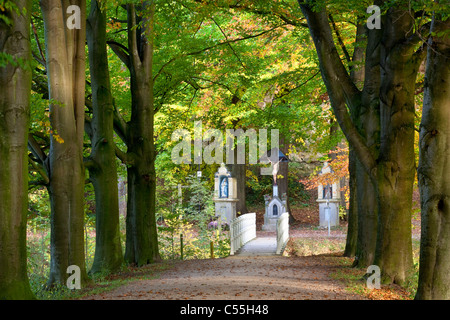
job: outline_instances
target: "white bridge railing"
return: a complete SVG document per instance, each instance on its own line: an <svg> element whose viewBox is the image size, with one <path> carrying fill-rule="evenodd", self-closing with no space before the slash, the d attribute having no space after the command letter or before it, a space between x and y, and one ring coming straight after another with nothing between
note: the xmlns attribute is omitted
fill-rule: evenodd
<svg viewBox="0 0 450 320"><path fill-rule="evenodd" d="M231 221L230 226L230 247L231 245L230 255L232 255L236 252L245 244L256 237L256 213L247 213L236 218Z"/></svg>
<svg viewBox="0 0 450 320"><path fill-rule="evenodd" d="M290 213L286 212L281 215L277 221L277 247L276 254L280 254L283 253L289 239L289 214Z"/></svg>

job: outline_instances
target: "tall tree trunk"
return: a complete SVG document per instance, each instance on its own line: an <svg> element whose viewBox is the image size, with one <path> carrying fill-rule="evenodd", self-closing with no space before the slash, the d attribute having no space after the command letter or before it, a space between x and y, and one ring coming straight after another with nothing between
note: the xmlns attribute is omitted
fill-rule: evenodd
<svg viewBox="0 0 450 320"><path fill-rule="evenodd" d="M110 80L106 44L106 13L102 12L97 1L93 0L91 4L91 9L87 25L87 40L89 51L89 59L91 80L93 116L90 126L92 150L90 157L91 165L88 166L90 177L94 187L96 203L96 242L94 262L90 272L112 272L121 267L123 260L122 248L120 240L118 186L118 181L116 163L115 146L113 138L114 124L114 109L110 86Z"/></svg>
<svg viewBox="0 0 450 320"><path fill-rule="evenodd" d="M248 209L246 205L246 187L247 177L246 173L247 169L247 163L238 163L238 154L237 143L232 150L233 154L233 164L230 164L229 166L232 177L236 178L236 185L238 200L236 203L236 214L244 214L248 213ZM236 119L232 121L233 130L240 130L237 127L240 119ZM241 102L241 97L236 94L233 97L233 101L236 105ZM244 162L247 162L247 157L244 155ZM246 143L244 139L244 147ZM237 136L236 140L240 139ZM234 139L233 142L234 145Z"/></svg>
<svg viewBox="0 0 450 320"><path fill-rule="evenodd" d="M136 10L133 4L127 4L128 18L128 37L130 57L130 65L132 104L132 113L127 132L127 143L128 149L127 156L131 162L128 168L128 198L126 223L127 227L125 261L141 266L150 263L159 258L155 212L156 183L155 162L154 129L154 105L152 68L153 60L153 33L155 4L144 2L144 9L148 11L148 19L143 21L143 26L138 26Z"/></svg>
<svg viewBox="0 0 450 320"><path fill-rule="evenodd" d="M356 161L356 156L353 150L350 147L349 154L349 189L350 194L349 201L349 207L347 221L347 230L346 243L343 256L348 257L356 257L356 250L358 231L358 217L356 189L356 177L355 173Z"/></svg>
<svg viewBox="0 0 450 320"><path fill-rule="evenodd" d="M356 186L358 218L358 231L356 251L356 257L355 266L361 267L365 267L372 265L375 257L377 238L378 212L378 208L377 193L369 176L357 159L356 160L356 168L355 172L356 178Z"/></svg>
<svg viewBox="0 0 450 320"><path fill-rule="evenodd" d="M84 195L85 173L83 161L84 113L85 91L85 34L86 4L84 0L73 1L72 3L80 8L80 29L70 29L66 27L68 1L52 0L42 0L41 5L45 28L47 72L49 81L50 121L52 130L49 157L49 174L50 183L49 190L51 205L51 259L49 285L57 283L65 285L68 275L66 271L68 266L75 265L80 268L82 284L87 280L84 251Z"/></svg>
<svg viewBox="0 0 450 320"><path fill-rule="evenodd" d="M357 156L353 149L349 146L349 162L348 166L349 178L348 182L349 192L349 207L347 221L347 229L346 244L344 252L344 256L349 257L356 257L358 238L358 220L359 216L358 211L358 203L364 201L357 196L356 166L357 160ZM365 52L364 47L361 45L364 40L366 35L364 21L358 21L354 46L354 52L352 58L353 65L350 71L350 77L357 87L361 89L364 82L364 73L365 69L363 63L365 60ZM352 118L354 122L358 122L359 118L360 110L352 110Z"/></svg>
<svg viewBox="0 0 450 320"><path fill-rule="evenodd" d="M423 55L414 55L414 48L406 40L415 22L406 8L390 8L386 14L381 45L381 53L380 62L381 70L380 103L380 123L381 127L380 148L380 154L378 159L377 180L379 202L379 230L377 240L377 248L374 264L378 265L382 271L383 282L393 282L401 284L405 281L413 265L412 256L411 221L412 195L415 172L414 133L414 115L415 111L414 98L416 77Z"/></svg>
<svg viewBox="0 0 450 320"><path fill-rule="evenodd" d="M374 257L375 245L373 233L374 228L372 224L374 219L365 219L363 214L368 212L376 216L373 206L373 200L377 198L371 185L374 179L369 174L376 169L376 143L368 142L367 137L376 141L379 135L375 134L377 130L377 104L371 101L369 91L373 95L377 95L377 89L374 84L379 76L377 72L377 46L375 34L369 32L366 50L365 74L356 76L354 68L351 77L347 72L339 57L331 34L326 11L314 12L309 5L299 0L301 8L308 21L310 32L314 41L319 58L322 77L326 85L332 107L341 128L349 143L350 150L355 157L351 173L356 184L353 196L358 199L352 201L357 211L357 222L352 220L352 226L357 225L357 237L356 248L353 248L356 253L355 265L365 265L369 260L365 257ZM361 93L355 83L360 83L364 78L364 88ZM370 194L372 201L366 204L366 200L362 195ZM360 169L364 169L365 179ZM364 207L364 212L359 211ZM346 103L350 111L348 113ZM365 124L370 124L367 128Z"/></svg>
<svg viewBox="0 0 450 320"><path fill-rule="evenodd" d="M352 110L357 114L353 118L359 132L364 138L372 156L377 159L379 153L380 121L379 114L380 66L380 51L381 31L376 29L367 31L367 45L365 49L365 63L364 74L355 75L353 81L359 82L363 82L363 88L361 96L361 104ZM366 267L373 264L376 250L376 243L378 228L378 201L376 187L373 180L357 157L355 163L356 189L358 217L358 230L355 266L362 267Z"/></svg>
<svg viewBox="0 0 450 320"><path fill-rule="evenodd" d="M443 37L432 36L429 42L426 72L422 118L420 129L420 157L418 169L418 178L421 197L421 207L422 213L419 282L416 299L450 299L450 169L450 70L450 37L448 33ZM438 27L442 30L450 30L450 18L444 22L439 20L439 17L434 17L431 30L436 32Z"/></svg>
<svg viewBox="0 0 450 320"><path fill-rule="evenodd" d="M238 194L239 199L236 205L236 214L245 214L249 212L246 205L246 176L247 164L237 164L236 162L231 166L232 168L231 173L232 177L236 178L237 196Z"/></svg>
<svg viewBox="0 0 450 320"><path fill-rule="evenodd" d="M34 297L30 289L27 272L26 220L28 201L28 187L27 144L31 83L31 70L29 65L18 67L8 62L6 65L0 66L0 215L0 300L7 299L30 299ZM21 0L15 2L20 12L19 14L13 11L3 11L1 15L7 15L11 20L11 24L7 25L4 21L0 19L0 53L9 55L15 60L22 59L27 62L31 61L30 28L31 0ZM26 12L22 14L24 8Z"/></svg>
<svg viewBox="0 0 450 320"><path fill-rule="evenodd" d="M412 189L414 174L414 86L421 55L413 52L422 37L411 34L413 19L408 8L390 8L384 18L382 42L369 44L380 46L380 75L374 74L374 79L380 77L379 95L380 115L380 137L373 136L379 143L379 158L373 151L374 147L359 131L347 109L364 108L377 115L377 103L366 103L363 92L370 96L370 88L365 86L362 92L358 90L342 63L336 49L329 26L325 8L315 12L310 5L315 2L298 0L302 10L307 19L309 28L317 50L323 79L327 88L333 110L344 134L356 153L360 164L369 176L375 187L378 203L379 220L377 238L377 244L374 261L381 269L383 282L403 283L412 264L411 231L411 207Z"/></svg>

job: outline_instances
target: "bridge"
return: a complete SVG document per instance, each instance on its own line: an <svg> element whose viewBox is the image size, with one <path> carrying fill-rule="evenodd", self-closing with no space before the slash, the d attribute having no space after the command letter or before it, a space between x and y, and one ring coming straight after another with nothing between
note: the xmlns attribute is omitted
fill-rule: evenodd
<svg viewBox="0 0 450 320"><path fill-rule="evenodd" d="M230 243L231 247L230 251L230 255L248 256L271 255L282 255L283 253L289 238L289 215L286 211L279 218L277 222L276 233L276 237L261 237L259 239L256 235L256 213L251 213L245 214L238 217L233 220L230 225Z"/></svg>

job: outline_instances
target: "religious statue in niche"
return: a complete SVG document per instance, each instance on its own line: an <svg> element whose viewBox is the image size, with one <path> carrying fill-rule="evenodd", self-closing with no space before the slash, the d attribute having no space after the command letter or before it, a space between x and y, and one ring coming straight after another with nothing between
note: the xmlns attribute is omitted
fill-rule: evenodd
<svg viewBox="0 0 450 320"><path fill-rule="evenodd" d="M220 188L219 186L220 193L219 197L222 198L228 198L228 178L226 176L222 176L220 180Z"/></svg>
<svg viewBox="0 0 450 320"><path fill-rule="evenodd" d="M331 199L332 197L332 186L330 184L326 185L323 189L323 199Z"/></svg>

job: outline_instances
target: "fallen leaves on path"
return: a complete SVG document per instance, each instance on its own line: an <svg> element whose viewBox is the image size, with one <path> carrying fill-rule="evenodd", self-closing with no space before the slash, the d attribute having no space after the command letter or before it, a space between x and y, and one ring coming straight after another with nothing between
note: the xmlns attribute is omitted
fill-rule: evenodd
<svg viewBox="0 0 450 320"><path fill-rule="evenodd" d="M204 299L227 300L239 299L252 300L270 299L277 300L293 300L308 299L312 300L335 299L362 299L363 297L346 292L344 284L327 276L335 269L336 265L320 256L306 257L261 256L251 257L241 257L238 256L211 260L197 260L179 261L174 263L174 267L161 273L159 279L148 279L132 282L106 293L90 296L85 299L180 299L200 300ZM229 271L233 269L233 274Z"/></svg>

